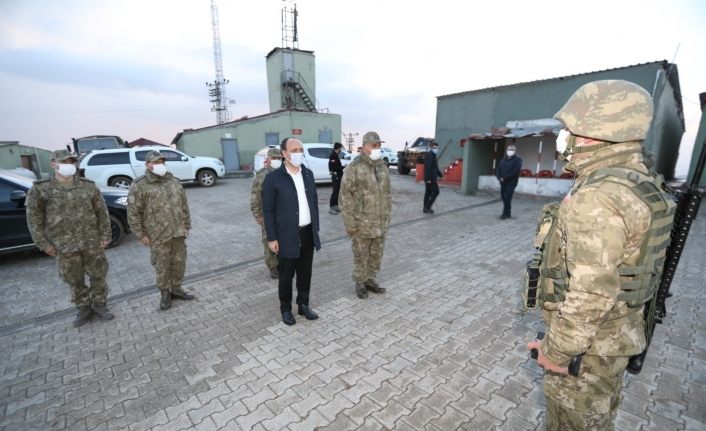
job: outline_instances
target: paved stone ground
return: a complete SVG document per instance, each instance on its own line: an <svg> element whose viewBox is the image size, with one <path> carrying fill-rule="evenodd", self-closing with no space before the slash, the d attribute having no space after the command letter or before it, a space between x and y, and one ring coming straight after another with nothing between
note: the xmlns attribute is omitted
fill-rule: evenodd
<svg viewBox="0 0 706 431"><path fill-rule="evenodd" d="M340 220L322 211L324 247L315 259L311 302L322 318L288 327L279 321L276 287L257 258L260 251L246 211L231 208L242 205L245 180L224 180L222 189L189 189L192 208L200 192L225 193L220 212L197 216L189 257L199 263L189 267L191 278L186 288L199 294L199 301L176 304L169 312L157 312L158 294L149 290L152 275L136 255L124 268L134 268L130 277L114 272L115 280L135 280L111 301L117 319L72 329L66 303L57 302L46 317L39 313L3 315L4 330L0 338L0 429L142 430L219 429L296 430L432 430L475 429L531 430L544 428L541 373L525 351L525 344L542 326L538 315L520 313L519 284L541 200L519 197L514 202L515 220L497 221L500 205L495 195L468 197L443 188L435 216L420 217L422 188L409 178L394 177L395 213L379 280L389 291L364 301L357 299L350 279L352 258L349 240L340 234ZM706 425L706 329L703 319L706 256L702 245L706 235L706 217L703 212L694 225L674 283L667 322L659 326L643 373L626 377L616 428L623 430L703 430ZM11 280L15 265L47 265L37 256L21 258L0 272L2 280ZM320 188L320 207L324 209L330 188ZM111 251L111 265L115 269L117 252L129 242ZM223 253L223 244L229 244L233 253ZM200 253L220 260L213 264ZM204 250L198 237L213 250Z"/></svg>

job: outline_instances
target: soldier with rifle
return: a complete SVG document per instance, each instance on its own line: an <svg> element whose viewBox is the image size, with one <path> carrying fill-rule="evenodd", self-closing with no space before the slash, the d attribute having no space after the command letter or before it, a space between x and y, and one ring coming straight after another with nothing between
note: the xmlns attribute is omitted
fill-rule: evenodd
<svg viewBox="0 0 706 431"><path fill-rule="evenodd" d="M652 122L653 104L649 93L634 83L621 80L604 80L588 83L577 90L555 116L564 126L557 139L557 150L568 162L564 168L576 174L571 190L561 203L547 205L542 211L535 241L538 252L527 270L535 274L534 304L542 307L547 333L544 339L527 343L543 370L547 413L547 428L551 430L588 429L611 430L619 404L623 376L631 356L639 354L646 348L644 309L658 290L676 207L660 179L652 176L643 162L641 147Z"/></svg>

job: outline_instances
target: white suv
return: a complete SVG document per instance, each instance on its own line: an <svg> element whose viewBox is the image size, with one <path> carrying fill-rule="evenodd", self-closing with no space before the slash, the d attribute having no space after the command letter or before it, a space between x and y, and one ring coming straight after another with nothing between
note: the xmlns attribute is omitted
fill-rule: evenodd
<svg viewBox="0 0 706 431"><path fill-rule="evenodd" d="M383 160L387 166L392 165L397 165L398 159L397 152L392 150L388 147L383 147L381 148L382 158Z"/></svg>
<svg viewBox="0 0 706 431"><path fill-rule="evenodd" d="M200 186L209 187L216 183L217 177L225 176L225 168L222 162L218 159L210 157L193 157L174 149L166 147L153 147L143 146L138 147L119 149L96 150L89 153L80 161L79 170L83 176L92 180L99 186L110 186L128 188L134 179L144 174L145 168L145 157L148 152L155 150L164 155L168 169L179 181L197 181Z"/></svg>

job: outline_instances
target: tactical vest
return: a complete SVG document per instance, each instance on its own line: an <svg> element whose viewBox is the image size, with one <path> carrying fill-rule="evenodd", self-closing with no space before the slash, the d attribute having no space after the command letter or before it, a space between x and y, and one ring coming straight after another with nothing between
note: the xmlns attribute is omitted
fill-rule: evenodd
<svg viewBox="0 0 706 431"><path fill-rule="evenodd" d="M611 182L630 188L635 195L650 208L652 217L649 228L641 246L638 262L635 266L619 265L618 270L621 277L618 301L626 302L629 307L640 307L652 298L659 286L667 248L670 238L676 206L668 194L660 189L661 180L631 169L619 167L609 167L596 170L587 179L583 186L604 182ZM524 296L526 308L533 308L547 302L563 302L569 283L569 276L564 261L561 266L549 267L546 254L553 248L552 240L557 237L553 234L557 226L559 203L545 205L540 216L534 244L537 251L527 265Z"/></svg>

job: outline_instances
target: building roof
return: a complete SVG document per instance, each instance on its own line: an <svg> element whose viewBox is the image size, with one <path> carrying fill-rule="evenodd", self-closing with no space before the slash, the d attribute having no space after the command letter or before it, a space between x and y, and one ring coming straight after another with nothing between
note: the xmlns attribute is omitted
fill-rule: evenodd
<svg viewBox="0 0 706 431"><path fill-rule="evenodd" d="M278 51L289 51L300 52L314 55L314 51L305 50L301 50L297 48L278 47L274 47L266 56L266 58L268 58L273 54Z"/></svg>
<svg viewBox="0 0 706 431"><path fill-rule="evenodd" d="M19 141L0 141L0 146L18 145L19 143Z"/></svg>
<svg viewBox="0 0 706 431"><path fill-rule="evenodd" d="M166 145L157 142L144 138L140 138L128 143L129 148L130 147L145 146L165 146L166 148Z"/></svg>

